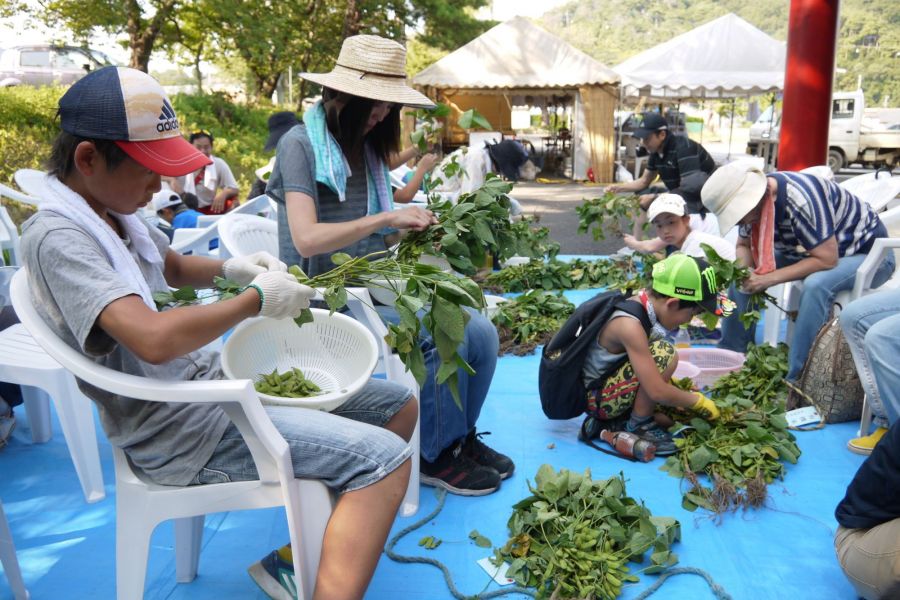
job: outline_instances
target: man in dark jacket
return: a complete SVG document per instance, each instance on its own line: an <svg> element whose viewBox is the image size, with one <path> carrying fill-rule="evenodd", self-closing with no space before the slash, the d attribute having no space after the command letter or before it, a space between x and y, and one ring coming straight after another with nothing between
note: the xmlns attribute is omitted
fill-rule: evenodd
<svg viewBox="0 0 900 600"><path fill-rule="evenodd" d="M835 538L835 549L842 568L859 596L868 600L895 600L900 597L900 423L895 423L875 447L868 459L861 466L836 509L835 515L839 525Z"/></svg>
<svg viewBox="0 0 900 600"><path fill-rule="evenodd" d="M646 220L646 211L659 193L647 191L658 175L669 193L677 194L685 200L689 214L700 216L692 218L691 228L715 234L719 233L718 228L712 229L715 219L703 219L706 212L701 200L700 192L709 175L715 170L715 164L711 156L700 144L683 136L676 135L669 131L666 119L658 113L648 112L643 115L641 126L632 133L649 153L647 167L641 177L631 182L606 186L606 192L643 192L639 198L642 214L635 226L634 236L638 239L642 239L643 224Z"/></svg>

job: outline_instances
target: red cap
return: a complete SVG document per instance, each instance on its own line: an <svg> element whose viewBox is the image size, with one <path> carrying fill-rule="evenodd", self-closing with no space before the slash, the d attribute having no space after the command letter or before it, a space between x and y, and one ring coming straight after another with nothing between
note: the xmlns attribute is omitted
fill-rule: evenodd
<svg viewBox="0 0 900 600"><path fill-rule="evenodd" d="M141 165L163 176L182 176L196 171L205 166L212 164L212 160L207 157L186 140L180 136L148 141L119 141L115 142L124 152Z"/></svg>

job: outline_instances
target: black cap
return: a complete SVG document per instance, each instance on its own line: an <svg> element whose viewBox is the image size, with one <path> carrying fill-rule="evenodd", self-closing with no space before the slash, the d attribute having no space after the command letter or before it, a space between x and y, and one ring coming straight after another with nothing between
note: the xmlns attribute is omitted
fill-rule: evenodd
<svg viewBox="0 0 900 600"><path fill-rule="evenodd" d="M264 151L271 151L275 148L282 135L283 135L292 128L300 123L295 113L291 111L284 111L275 113L269 117L268 122L269 135L264 147Z"/></svg>
<svg viewBox="0 0 900 600"><path fill-rule="evenodd" d="M638 138L643 139L652 133L663 130L668 130L668 125L666 119L658 113L652 112L648 112L642 114L642 121L640 127L633 132L633 136Z"/></svg>

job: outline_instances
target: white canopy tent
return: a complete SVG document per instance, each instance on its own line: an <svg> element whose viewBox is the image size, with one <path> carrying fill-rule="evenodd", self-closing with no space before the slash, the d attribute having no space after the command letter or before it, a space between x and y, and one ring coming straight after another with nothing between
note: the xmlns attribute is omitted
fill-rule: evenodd
<svg viewBox="0 0 900 600"><path fill-rule="evenodd" d="M627 97L640 96L663 100L677 100L691 98L719 99L763 94L783 90L786 55L786 43L773 38L734 14L729 13L628 59L613 68L621 75L622 93Z"/></svg>
<svg viewBox="0 0 900 600"><path fill-rule="evenodd" d="M614 155L613 113L618 99L618 74L573 46L522 17L517 17L496 26L414 76L411 82L430 97L448 104L455 112L475 108L500 130L511 129L510 113L513 99L519 97L574 98L574 124L572 133L573 175L583 178L589 166L600 180L611 181ZM452 135L453 119L448 124L445 135Z"/></svg>

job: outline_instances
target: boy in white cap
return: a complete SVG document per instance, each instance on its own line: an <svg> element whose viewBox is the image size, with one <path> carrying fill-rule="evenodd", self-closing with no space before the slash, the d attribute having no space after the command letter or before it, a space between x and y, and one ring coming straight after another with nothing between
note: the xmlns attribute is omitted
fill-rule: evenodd
<svg viewBox="0 0 900 600"><path fill-rule="evenodd" d="M49 160L46 194L38 212L23 225L22 244L35 306L50 327L72 347L103 366L132 375L171 380L222 378L218 354L201 349L243 320L256 315L284 320L299 315L316 293L286 272L286 266L265 252L226 261L174 253L163 235L134 214L161 188L160 175L177 177L195 171L210 161L180 136L178 119L159 83L141 70L109 66L92 72L73 85L58 102L61 128ZM295 477L318 479L342 493L326 530L316 582L316 598L362 599L407 485L410 468L408 440L416 423L417 409L409 390L386 382L374 382L333 413L264 408L291 450ZM135 470L157 484L178 486L258 479L254 461L239 432L220 407L207 404L148 402L130 398L78 382L96 404L109 441L124 450ZM158 311L151 295L174 286L210 287L216 275L247 285L236 297L214 303ZM255 571L272 598L294 598L289 576L273 581L258 562Z"/></svg>
<svg viewBox="0 0 900 600"><path fill-rule="evenodd" d="M887 231L877 215L868 205L833 182L811 174L791 172L774 172L767 175L757 168L738 162L719 167L708 179L701 192L703 203L718 218L720 230L727 231L736 225L741 225L736 251L738 261L753 270L741 289L729 294L738 306L732 317L723 321L721 347L743 352L752 341L754 332L745 329L738 316L746 310L749 294L763 291L775 285L793 281L803 281L794 336L790 343L788 381L797 381L816 335L829 316L835 295L840 291L853 289L856 273L876 239L887 236ZM874 274L872 286L877 288L890 277L894 270L894 257L890 252Z"/></svg>
<svg viewBox="0 0 900 600"><path fill-rule="evenodd" d="M691 216L687 213L686 204L683 198L676 194L660 194L650 205L647 215L656 230L657 237L650 240L638 240L626 234L624 238L626 246L640 252L651 253L665 251L666 255L679 251L690 256L706 259L701 243L712 247L720 257L733 261L735 257L735 245L719 236L696 230L691 228Z"/></svg>

